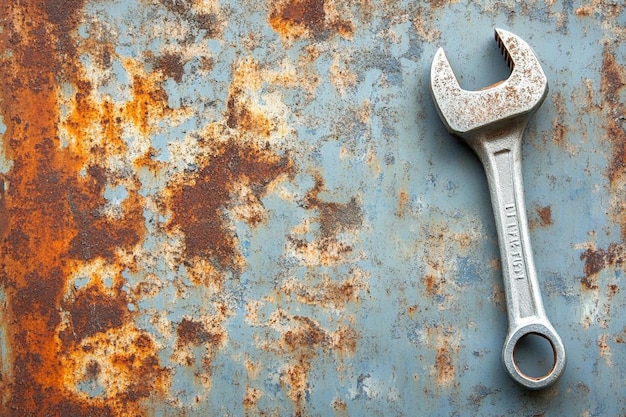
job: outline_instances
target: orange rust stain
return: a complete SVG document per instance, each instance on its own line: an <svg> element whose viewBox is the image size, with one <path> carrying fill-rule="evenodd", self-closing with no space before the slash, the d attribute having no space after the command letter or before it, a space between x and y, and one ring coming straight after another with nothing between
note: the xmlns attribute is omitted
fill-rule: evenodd
<svg viewBox="0 0 626 417"><path fill-rule="evenodd" d="M333 33L337 33L345 37L351 37L354 31L353 22L329 16L330 6L326 0L280 0L273 2L269 18L269 23L272 28L284 38L288 39L306 36L311 36L315 38L325 38Z"/></svg>
<svg viewBox="0 0 626 417"><path fill-rule="evenodd" d="M82 396L70 389L77 376L65 365L76 352L89 350L88 342L123 328L131 322L133 315L127 308L128 296L118 287L105 291L96 286L89 286L75 293L73 299L64 298L72 271L84 262L99 258L113 264L119 261L116 254L117 249L130 250L144 238L143 200L137 193L138 184L128 190L129 197L122 203L119 218L111 219L101 213L106 201L103 195L109 173L91 155L121 154L126 150L119 139L117 110L107 101L97 110L90 101L92 85L82 78L72 34L78 23L84 0L25 1L19 2L1 2L0 12L5 18L0 40L1 50L11 50L11 58L0 61L0 75L4 81L0 87L0 109L6 129L3 138L4 151L14 165L3 179L9 186L2 189L1 257L0 282L7 296L4 324L9 344L11 374L3 376L1 411L3 415L85 415L111 416L123 414L130 408L138 409L138 401L163 391L167 371L159 366L156 348L147 335L139 335L129 343L127 351L141 350L142 356L126 356L114 348L115 339L103 339L110 349L101 349L100 357L110 351L112 361L126 370L120 374L127 385L110 401ZM60 137L60 86L70 83L76 92L74 99L75 107L85 114L73 111L64 127L77 143L90 142L85 132L95 124L111 140L106 145L93 148L63 147ZM99 379L106 369L95 360L85 362L84 378Z"/></svg>
<svg viewBox="0 0 626 417"><path fill-rule="evenodd" d="M244 409L248 410L256 406L258 402L263 395L262 391L258 389L249 387L246 389L246 393L243 400Z"/></svg>
<svg viewBox="0 0 626 417"><path fill-rule="evenodd" d="M167 96L162 87L145 78L140 75L133 76L133 99L126 105L125 112L135 125L139 127L141 133L145 135L149 133L151 126L151 122L162 118L167 107Z"/></svg>
<svg viewBox="0 0 626 417"><path fill-rule="evenodd" d="M68 137L68 146L72 152L83 156L83 165L96 164L104 165L109 157L114 155L124 160L129 158L128 147L123 138L125 131L131 130L132 134L145 137L153 131L156 123L165 117L174 113L168 106L167 96L161 84L164 75L159 71L147 75L135 61L125 60L124 65L132 78L131 99L121 104L113 103L109 97L97 98L90 81L85 80L84 71L75 70L73 83L77 92L63 104L69 106L70 112L60 123L62 134ZM137 166L143 166L158 170L159 162L151 159L157 154L150 148L142 155L134 155ZM111 45L108 49L114 49Z"/></svg>
<svg viewBox="0 0 626 417"><path fill-rule="evenodd" d="M535 209L539 217L539 223L541 227L545 227L551 225L552 223L552 214L550 205L545 207L535 207Z"/></svg>
<svg viewBox="0 0 626 417"><path fill-rule="evenodd" d="M438 386L449 386L453 384L455 379L456 373L455 357L458 353L459 347L449 329L436 327L428 329L429 338L434 332L436 353L431 375L435 378L435 381Z"/></svg>
<svg viewBox="0 0 626 417"><path fill-rule="evenodd" d="M455 374L455 367L452 358L450 348L447 343L443 346L438 348L435 361L436 377L438 383L443 385L447 385L454 380Z"/></svg>
<svg viewBox="0 0 626 417"><path fill-rule="evenodd" d="M258 197L262 196L270 183L282 174L289 174L293 167L287 157L280 157L266 150L257 148L248 144L238 144L233 140L229 140L217 149L195 176L186 176L183 181L170 183L171 195L168 205L172 213L169 229L180 228L184 234L185 250L188 258L208 258L218 266L225 267L237 267L236 238L230 230L222 211L231 204L233 187L240 182L252 185Z"/></svg>
<svg viewBox="0 0 626 417"><path fill-rule="evenodd" d="M137 414L142 410L133 403L147 397L153 396L169 383L169 374L160 366L155 343L150 335L134 327L133 323L127 323L118 328L110 328L105 331L101 331L76 343L61 362L66 372L65 387L75 393L79 398L100 404L106 404L111 410L112 415L127 415L130 405ZM80 383L100 387L103 391L97 398L89 399L86 394L78 392Z"/></svg>
<svg viewBox="0 0 626 417"><path fill-rule="evenodd" d="M406 208L406 206L409 201L409 196L407 192L405 191L401 191L399 195L398 202L398 206L396 212L396 216L401 217L403 216Z"/></svg>
<svg viewBox="0 0 626 417"><path fill-rule="evenodd" d="M426 290L426 293L431 296L436 294L439 287L438 279L434 276L430 274L429 274L424 277L424 282Z"/></svg>

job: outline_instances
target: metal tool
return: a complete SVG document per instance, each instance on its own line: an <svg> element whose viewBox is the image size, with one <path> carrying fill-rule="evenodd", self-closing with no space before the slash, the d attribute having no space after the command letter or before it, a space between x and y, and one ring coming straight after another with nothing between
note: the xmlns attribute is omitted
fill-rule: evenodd
<svg viewBox="0 0 626 417"><path fill-rule="evenodd" d="M542 104L548 92L547 79L538 60L527 43L517 36L502 29L495 29L495 37L511 70L510 78L480 91L466 91L460 87L443 50L439 49L435 55L431 70L431 91L439 114L448 131L466 141L478 155L486 172L496 222L507 304L509 327L503 350L502 357L506 370L517 382L530 389L541 389L553 384L563 372L566 364L565 349L560 337L547 318L542 301L532 254L524 200L521 167L521 140L529 118ZM524 374L515 362L514 353L520 339L529 334L539 335L549 341L554 355L553 366L546 375L535 377Z"/></svg>

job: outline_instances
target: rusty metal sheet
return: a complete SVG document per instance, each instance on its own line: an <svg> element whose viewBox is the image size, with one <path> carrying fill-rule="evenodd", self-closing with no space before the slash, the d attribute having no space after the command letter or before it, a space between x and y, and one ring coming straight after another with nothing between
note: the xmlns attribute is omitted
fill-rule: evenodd
<svg viewBox="0 0 626 417"><path fill-rule="evenodd" d="M624 277L626 269L626 12L623 4L604 0L504 2L326 0L20 0L0 3L0 176L0 415L13 416L291 416L535 415L626 416L626 334ZM492 211L481 165L468 149L445 132L428 93L428 70L435 50L443 45L463 87L474 90L506 77L506 68L492 39L493 26L507 28L533 45L551 85L548 100L531 121L523 147L526 195L537 266L547 311L568 349L568 367L561 381L547 390L527 393L503 372L499 355L507 328Z"/></svg>

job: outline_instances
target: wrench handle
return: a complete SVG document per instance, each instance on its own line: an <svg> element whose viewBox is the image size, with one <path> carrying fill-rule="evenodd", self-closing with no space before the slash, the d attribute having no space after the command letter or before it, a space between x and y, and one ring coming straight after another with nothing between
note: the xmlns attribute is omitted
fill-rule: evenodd
<svg viewBox="0 0 626 417"><path fill-rule="evenodd" d="M483 163L488 182L497 229L509 323L509 328L503 350L503 361L506 369L516 381L530 389L540 389L549 386L559 378L565 367L565 352L563 343L548 319L544 309L533 258L525 206L521 165L521 139L525 125L517 126L506 133L499 132L498 137L492 140L483 138L474 142L474 148ZM543 337L550 342L554 355L554 364L548 374L538 378L525 375L516 364L513 356L518 340L529 334L535 334Z"/></svg>
<svg viewBox="0 0 626 417"><path fill-rule="evenodd" d="M526 319L546 317L539 289L538 281L534 264L524 201L519 144L488 153L492 161L487 165L492 168L492 172L487 172L491 197L496 223L507 302L507 307L510 324L520 323Z"/></svg>

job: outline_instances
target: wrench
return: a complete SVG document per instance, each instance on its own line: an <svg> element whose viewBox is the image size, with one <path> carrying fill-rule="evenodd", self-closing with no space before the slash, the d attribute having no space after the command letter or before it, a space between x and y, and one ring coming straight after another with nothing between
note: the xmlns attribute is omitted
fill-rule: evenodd
<svg viewBox="0 0 626 417"><path fill-rule="evenodd" d="M542 389L554 383L563 373L566 363L565 349L561 339L547 317L543 305L532 254L524 200L521 167L521 142L528 120L542 104L548 92L547 79L533 51L525 41L510 32L495 28L495 37L512 72L508 79L479 91L468 91L461 89L442 48L436 52L431 69L431 92L438 112L445 126L450 133L463 139L476 153L483 164L487 179L496 223L508 312L509 326L502 353L504 366L513 379L528 389ZM514 352L519 340L530 334L538 335L549 341L554 357L553 365L546 375L539 377L528 376L521 371L515 361Z"/></svg>

